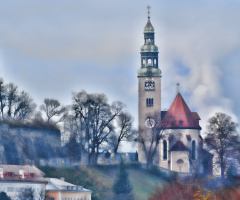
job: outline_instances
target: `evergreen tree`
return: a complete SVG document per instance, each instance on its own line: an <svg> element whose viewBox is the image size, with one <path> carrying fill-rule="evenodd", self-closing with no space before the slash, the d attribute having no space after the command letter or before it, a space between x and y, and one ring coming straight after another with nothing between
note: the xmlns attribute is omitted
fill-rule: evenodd
<svg viewBox="0 0 240 200"><path fill-rule="evenodd" d="M11 200L11 199L5 192L1 192L0 195L0 200Z"/></svg>
<svg viewBox="0 0 240 200"><path fill-rule="evenodd" d="M113 191L115 194L115 200L123 200L121 199L130 200L134 200L134 197L131 192L132 192L133 187L130 182L128 175L128 172L126 170L126 166L122 158L119 165L119 171L115 180L113 187Z"/></svg>
<svg viewBox="0 0 240 200"><path fill-rule="evenodd" d="M135 157L135 161L138 162L138 152L136 150Z"/></svg>

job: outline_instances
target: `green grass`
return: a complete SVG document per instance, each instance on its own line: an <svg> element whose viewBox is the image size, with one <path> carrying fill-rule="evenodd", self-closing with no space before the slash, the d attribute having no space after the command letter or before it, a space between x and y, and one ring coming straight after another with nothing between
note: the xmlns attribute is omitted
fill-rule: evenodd
<svg viewBox="0 0 240 200"><path fill-rule="evenodd" d="M93 191L93 200L103 199L105 200L109 200L113 199L113 193L111 189L118 171L118 166L110 166L98 166L76 167L40 167L41 170L46 173L46 177L57 177L55 178L65 177L65 180L74 184L79 185L83 185L84 187ZM152 191L156 184L161 185L165 182L164 180L145 169L129 167L128 170L130 180L133 186L133 192L135 196L136 200L147 200L149 193Z"/></svg>

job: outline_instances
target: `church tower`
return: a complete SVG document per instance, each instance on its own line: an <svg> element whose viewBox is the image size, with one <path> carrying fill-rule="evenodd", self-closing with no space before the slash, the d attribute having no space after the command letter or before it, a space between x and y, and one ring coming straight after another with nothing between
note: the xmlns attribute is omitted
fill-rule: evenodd
<svg viewBox="0 0 240 200"><path fill-rule="evenodd" d="M146 25L144 28L144 44L141 48L141 67L138 71L138 113L139 133L139 137L145 138L149 133L150 135L153 127L159 123L159 116L156 120L156 114L161 114L161 71L158 66L158 48L155 44L155 36L154 28L150 21L150 10L149 12L150 7L148 5L148 20ZM141 145L139 143L138 147L139 153L139 161L146 164L146 159Z"/></svg>

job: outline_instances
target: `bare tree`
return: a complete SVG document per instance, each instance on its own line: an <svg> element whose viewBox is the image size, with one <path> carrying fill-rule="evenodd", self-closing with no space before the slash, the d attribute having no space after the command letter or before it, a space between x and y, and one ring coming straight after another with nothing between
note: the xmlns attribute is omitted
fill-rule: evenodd
<svg viewBox="0 0 240 200"><path fill-rule="evenodd" d="M51 199L49 197L44 190L41 189L39 193L38 193L31 187L27 188L25 188L23 192L22 192L18 195L18 199L23 200L47 200Z"/></svg>
<svg viewBox="0 0 240 200"><path fill-rule="evenodd" d="M2 78L0 78L0 110L2 119L4 119L4 109L6 106L6 99L7 101L6 96L6 85L5 87L4 82Z"/></svg>
<svg viewBox="0 0 240 200"><path fill-rule="evenodd" d="M240 147L240 141L239 136L236 131L238 124L232 121L231 117L223 113L216 113L215 115L208 120L207 133L207 135L204 141L205 141L206 146L213 152L216 157L215 165L220 166L221 172L221 176L223 179L226 169L227 165L230 159L234 159L238 155Z"/></svg>
<svg viewBox="0 0 240 200"><path fill-rule="evenodd" d="M161 114L159 113L155 113L153 117L154 121L156 122L160 122L160 124L153 124L152 128L151 126L151 132L150 130L148 134L145 134L143 130L139 130L138 142L144 153L144 155L146 159L147 167L149 167L153 165L154 158L157 154L157 152L160 140L162 138L163 134L164 131L169 124L171 124L175 123L175 121L171 115L167 115L161 122Z"/></svg>
<svg viewBox="0 0 240 200"><path fill-rule="evenodd" d="M62 106L58 100L54 99L45 98L44 101L44 103L40 106L40 110L41 110L45 113L47 118L47 122L50 123L50 120L54 117L59 117L59 118L56 123L56 124L64 120L64 119L67 115L67 111L66 107Z"/></svg>
<svg viewBox="0 0 240 200"><path fill-rule="evenodd" d="M89 163L96 164L100 151L106 144L111 134L113 134L114 129L113 122L116 117L120 114L124 106L121 102L113 102L112 105L109 104L107 98L104 94L89 94L85 91L81 91L80 93L73 93L73 103L72 107L75 114L75 118L81 123L82 131L85 137L84 138L86 141L86 149L88 153L88 159Z"/></svg>
<svg viewBox="0 0 240 200"><path fill-rule="evenodd" d="M119 130L114 132L116 133L112 135L110 139L109 144L110 142L112 147L113 145L113 150L114 156L113 161L115 160L115 156L118 150L119 146L122 141L127 141L131 142L135 140L137 136L137 132L134 128L133 130L133 118L129 113L125 112L121 112L117 118L116 117L117 123L117 129Z"/></svg>
<svg viewBox="0 0 240 200"><path fill-rule="evenodd" d="M12 116L13 111L13 107L18 101L18 94L17 85L16 87L13 83L9 83L7 86L7 103L8 109L7 114L8 118L11 118Z"/></svg>
<svg viewBox="0 0 240 200"><path fill-rule="evenodd" d="M22 91L18 97L17 101L15 103L14 107L14 111L12 117L17 120L23 120L29 117L34 111L36 107L36 104L34 103L32 98L26 92Z"/></svg>
<svg viewBox="0 0 240 200"><path fill-rule="evenodd" d="M4 90L4 95L2 96L1 109L2 118L6 118L3 116L6 115L8 119L13 120L22 121L30 117L30 116L34 111L36 107L36 105L33 101L33 100L29 95L29 94L24 91L23 91L19 93L17 86L12 83L9 84L5 86L7 87L2 86L2 90ZM4 108L6 108L6 112L4 112Z"/></svg>
<svg viewBox="0 0 240 200"><path fill-rule="evenodd" d="M34 200L35 198L35 194L34 189L30 187L31 188L25 188L24 191L19 194L18 198L21 200Z"/></svg>

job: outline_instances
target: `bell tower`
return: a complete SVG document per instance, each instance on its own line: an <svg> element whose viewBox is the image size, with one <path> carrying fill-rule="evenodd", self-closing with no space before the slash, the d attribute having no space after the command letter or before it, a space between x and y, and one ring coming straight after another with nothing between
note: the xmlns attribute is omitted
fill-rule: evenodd
<svg viewBox="0 0 240 200"><path fill-rule="evenodd" d="M139 136L144 138L149 134L151 134L152 129L161 122L156 120L155 116L157 112L160 116L161 110L161 75L162 77L161 71L158 66L158 48L155 44L155 36L154 28L150 21L150 6L148 6L148 20L146 25L144 28L144 44L141 48L141 67L138 71L138 124ZM142 147L139 143L138 147L139 157L139 162L146 163L146 158Z"/></svg>

